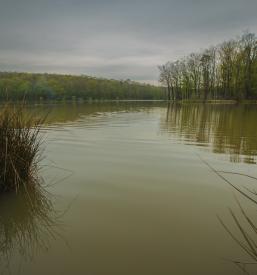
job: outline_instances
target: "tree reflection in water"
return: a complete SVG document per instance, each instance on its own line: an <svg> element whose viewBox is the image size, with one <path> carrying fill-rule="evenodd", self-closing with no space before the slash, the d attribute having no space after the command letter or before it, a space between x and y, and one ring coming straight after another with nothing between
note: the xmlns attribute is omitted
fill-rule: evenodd
<svg viewBox="0 0 257 275"><path fill-rule="evenodd" d="M257 133L256 120L257 112L256 105L252 104L197 104L199 103L185 104L170 103L167 107L166 115L161 118L161 131L176 137L182 142L186 144L193 144L197 146L208 147L215 153L229 155L231 162L235 162L256 163L257 147Z"/></svg>

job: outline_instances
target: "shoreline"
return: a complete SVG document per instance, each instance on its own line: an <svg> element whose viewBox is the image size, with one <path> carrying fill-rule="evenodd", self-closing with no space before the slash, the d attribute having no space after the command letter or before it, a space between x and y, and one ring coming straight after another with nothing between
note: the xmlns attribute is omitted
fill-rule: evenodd
<svg viewBox="0 0 257 275"><path fill-rule="evenodd" d="M26 100L28 101L12 100L7 101L5 100L0 100L0 105L4 104L7 102L12 103L35 104L62 103L67 104L65 103L72 104L94 103L117 103L122 102L120 103L133 102L137 103L142 102L157 102L173 104L205 104L257 104L257 99L249 100L241 100L239 101L231 99L227 99L213 100L214 99L204 101L199 99L193 100L194 99L186 100L154 100L146 100L142 99L142 100L138 99L134 100L134 99L112 100L105 99L97 100L86 100L82 99L70 100L65 100L55 99L51 100L45 99L47 100Z"/></svg>

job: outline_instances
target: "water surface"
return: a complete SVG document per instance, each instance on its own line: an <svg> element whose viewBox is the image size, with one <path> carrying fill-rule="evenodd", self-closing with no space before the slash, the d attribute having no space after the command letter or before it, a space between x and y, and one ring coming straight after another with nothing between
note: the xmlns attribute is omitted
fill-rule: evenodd
<svg viewBox="0 0 257 275"><path fill-rule="evenodd" d="M230 260L248 261L248 256L232 239L220 224L217 215L223 219L228 227L240 238L240 233L231 218L228 208L241 215L233 194L237 196L245 209L254 219L256 207L240 196L208 167L205 161L217 170L241 172L248 175L257 176L256 162L257 152L257 105L199 104L183 105L160 102L112 102L106 103L32 105L27 110L41 114L50 111L47 121L44 127L45 147L41 173L49 187L49 197L53 202L53 217L58 216L58 225L52 228L53 232L45 230L39 216L28 215L13 198L5 197L2 201L5 206L0 208L1 240L8 242L8 246L0 246L2 263L7 263L14 274L37 274L142 275L173 274L180 275L193 274L214 275L243 274ZM243 176L226 174L233 183L240 185L257 186L257 182ZM17 231L27 232L30 220L36 230L32 238L28 235L21 235L29 245L19 245L20 236ZM11 204L12 208L9 216L6 212ZM15 225L18 230L7 230ZM52 216L49 208L46 217ZM7 272L3 264L3 273ZM10 216L14 217L10 224Z"/></svg>

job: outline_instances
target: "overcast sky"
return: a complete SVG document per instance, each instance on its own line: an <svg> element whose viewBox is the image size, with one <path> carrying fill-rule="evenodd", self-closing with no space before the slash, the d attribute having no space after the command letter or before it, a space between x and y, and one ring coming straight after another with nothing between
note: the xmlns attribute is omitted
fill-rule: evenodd
<svg viewBox="0 0 257 275"><path fill-rule="evenodd" d="M128 79L157 83L158 77L158 71L157 66L169 60L174 60L190 53L239 35L245 30L257 33L257 0L125 0L0 0L0 70L13 71L48 72L76 74L84 74L119 79Z"/></svg>

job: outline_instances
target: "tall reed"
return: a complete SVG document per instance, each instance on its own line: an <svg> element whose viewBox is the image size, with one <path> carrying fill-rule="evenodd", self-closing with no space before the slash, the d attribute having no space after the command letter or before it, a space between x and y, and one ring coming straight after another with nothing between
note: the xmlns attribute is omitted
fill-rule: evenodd
<svg viewBox="0 0 257 275"><path fill-rule="evenodd" d="M37 118L33 115L29 115L25 110L25 104L15 105L7 103L0 108L0 192L14 191L17 193L21 187L27 189L34 188L39 183L38 179L37 170L40 157L40 147L41 143L40 132L41 126L44 120L43 118Z"/></svg>

